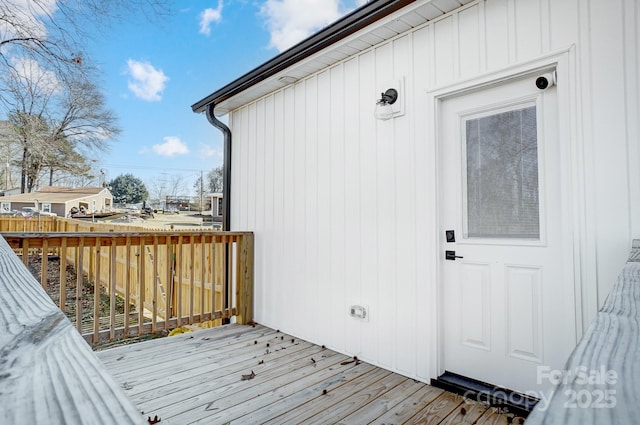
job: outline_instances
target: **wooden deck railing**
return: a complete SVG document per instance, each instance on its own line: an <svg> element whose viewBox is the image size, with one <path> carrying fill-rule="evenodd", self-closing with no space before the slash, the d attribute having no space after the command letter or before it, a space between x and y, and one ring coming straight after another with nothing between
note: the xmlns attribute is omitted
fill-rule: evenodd
<svg viewBox="0 0 640 425"><path fill-rule="evenodd" d="M186 324L225 319L235 316L238 323L246 323L252 320L253 288L253 234L248 232L116 232L96 233L96 224L52 219L51 229L83 228L91 231L86 233L75 232L18 233L5 231L2 235L26 265L34 271L41 284L57 301L57 305L71 320L88 342L95 342L171 329Z"/></svg>

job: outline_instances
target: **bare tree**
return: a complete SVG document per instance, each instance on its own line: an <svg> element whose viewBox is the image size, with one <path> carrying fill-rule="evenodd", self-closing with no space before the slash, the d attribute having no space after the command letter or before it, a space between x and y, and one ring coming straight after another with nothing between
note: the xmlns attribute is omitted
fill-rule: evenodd
<svg viewBox="0 0 640 425"><path fill-rule="evenodd" d="M186 184L183 176L179 175L170 175L167 184L167 195L173 197L177 197L185 193Z"/></svg>
<svg viewBox="0 0 640 425"><path fill-rule="evenodd" d="M197 197L201 197L205 195L206 193L206 189L207 189L202 177L200 175L196 180L193 185L193 188L197 196Z"/></svg>
<svg viewBox="0 0 640 425"><path fill-rule="evenodd" d="M223 173L224 171L222 166L220 166L215 168L208 172L206 178L206 182L208 186L209 191L213 193L221 193L223 190Z"/></svg>
<svg viewBox="0 0 640 425"><path fill-rule="evenodd" d="M170 175L163 173L162 175L148 181L146 186L149 193L149 199L151 203L158 206L162 205L164 206L168 198L176 199L185 196L187 186L184 177L180 175Z"/></svg>
<svg viewBox="0 0 640 425"><path fill-rule="evenodd" d="M9 121L0 121L0 159L1 163L0 180L0 185L5 189L11 189L15 187L17 181L15 177L14 169L16 169L20 162L20 149L19 136L15 133L14 128Z"/></svg>
<svg viewBox="0 0 640 425"><path fill-rule="evenodd" d="M31 192L38 179L39 174L42 168L43 157L48 153L49 146L46 142L48 135L48 130L45 121L39 115L32 115L25 111L18 111L9 112L9 120L13 126L15 132L19 138L20 149L22 156L20 161L21 177L21 193L27 192Z"/></svg>
<svg viewBox="0 0 640 425"><path fill-rule="evenodd" d="M162 203L166 196L167 192L166 182L162 179L155 178L148 182L148 188L150 201L156 204Z"/></svg>
<svg viewBox="0 0 640 425"><path fill-rule="evenodd" d="M42 68L35 60L21 60L3 76L2 82L5 88L5 96L1 99L8 112L9 121L22 152L21 164L21 192L31 192L45 169L49 170L51 183L54 172L63 170L84 173L88 172L86 157L107 150L109 141L120 132L115 115L107 109L104 98L90 78L91 74L84 69L69 73L63 78L57 78L53 72Z"/></svg>

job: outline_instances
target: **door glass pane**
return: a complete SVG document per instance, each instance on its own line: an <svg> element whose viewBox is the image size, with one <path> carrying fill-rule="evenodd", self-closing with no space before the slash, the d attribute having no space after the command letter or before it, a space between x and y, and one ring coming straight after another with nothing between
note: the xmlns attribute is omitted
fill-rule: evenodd
<svg viewBox="0 0 640 425"><path fill-rule="evenodd" d="M467 237L498 238L521 238L540 239L539 215L538 164L536 114L536 106L524 108L466 120L466 161Z"/></svg>

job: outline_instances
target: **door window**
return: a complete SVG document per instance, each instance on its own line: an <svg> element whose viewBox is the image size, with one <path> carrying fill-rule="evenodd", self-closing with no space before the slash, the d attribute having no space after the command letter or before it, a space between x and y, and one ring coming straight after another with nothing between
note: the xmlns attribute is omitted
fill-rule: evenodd
<svg viewBox="0 0 640 425"><path fill-rule="evenodd" d="M537 126L535 105L519 106L515 109L467 117L463 119L463 135L465 139L463 146L466 151L466 171L465 175L466 203L465 238L507 238L540 239Z"/></svg>

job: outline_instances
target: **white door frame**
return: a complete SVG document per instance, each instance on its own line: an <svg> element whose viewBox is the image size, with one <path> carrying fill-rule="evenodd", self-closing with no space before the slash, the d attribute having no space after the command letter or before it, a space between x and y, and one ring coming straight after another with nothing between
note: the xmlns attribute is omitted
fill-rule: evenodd
<svg viewBox="0 0 640 425"><path fill-rule="evenodd" d="M583 266L581 259L586 244L587 232L584 225L583 210L580 206L585 204L586 190L582 185L575 184L584 169L583 153L584 147L576 142L577 126L576 76L575 65L575 47L565 49L549 53L533 60L521 63L454 84L438 88L427 92L428 116L430 128L428 143L432 144L434 179L432 205L437 206L442 185L441 167L438 162L441 113L441 103L447 98L486 87L539 70L555 67L558 81L557 96L559 119L558 139L568 141L561 145L561 195L567 202L562 218L564 223L563 248L564 261L568 263L566 279L573 281L575 299L576 341L582 336L584 329L583 317L585 316L583 308L591 308L598 303L596 288L582 287ZM435 262L435 271L430 290L435 300L431 305L435 307L432 311L430 370L431 378L436 378L444 372L443 360L442 309L443 305L441 287L443 276L440 259L444 236L441 231L439 212L435 217L434 224L437 236L433 242L433 251L439 256Z"/></svg>

